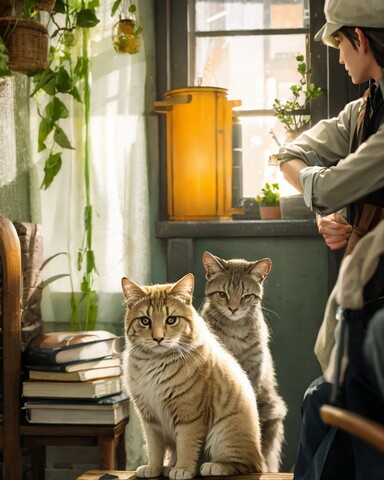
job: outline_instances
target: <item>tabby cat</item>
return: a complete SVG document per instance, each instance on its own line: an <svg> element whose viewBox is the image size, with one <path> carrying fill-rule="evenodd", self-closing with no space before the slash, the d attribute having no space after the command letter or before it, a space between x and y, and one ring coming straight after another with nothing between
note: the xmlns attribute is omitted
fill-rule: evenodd
<svg viewBox="0 0 384 480"><path fill-rule="evenodd" d="M221 476L266 471L260 448L259 419L251 384L236 360L221 345L192 305L194 278L192 274L188 274L176 283L141 287L128 278L122 278L122 286L127 306L125 321L125 339L123 384L140 417L146 442L149 464L138 467L136 477L151 478L164 475L174 479L188 479L200 474L204 476Z"/></svg>
<svg viewBox="0 0 384 480"><path fill-rule="evenodd" d="M276 472L280 469L282 445L284 440L284 421L287 411L286 405L277 392L277 383L274 366L269 346L269 330L264 318L261 306L263 295L263 283L271 268L271 260L267 258L252 262L240 259L224 260L206 251L203 255L203 262L206 273L205 301L202 307L201 315L224 345L237 359L247 374L252 384L256 397L260 421L262 445L262 451L268 472Z"/></svg>

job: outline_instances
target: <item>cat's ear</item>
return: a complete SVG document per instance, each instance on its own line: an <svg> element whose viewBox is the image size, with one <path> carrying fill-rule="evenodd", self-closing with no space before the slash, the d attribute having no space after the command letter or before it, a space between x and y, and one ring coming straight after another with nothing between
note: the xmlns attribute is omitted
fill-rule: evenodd
<svg viewBox="0 0 384 480"><path fill-rule="evenodd" d="M122 281L122 287L126 303L129 308L130 308L138 301L142 298L146 296L145 291L141 289L141 287L131 280L123 276Z"/></svg>
<svg viewBox="0 0 384 480"><path fill-rule="evenodd" d="M255 274L257 275L260 280L261 281L265 281L264 280L267 276L271 270L272 264L271 260L269 258L265 258L255 262L251 269L250 273Z"/></svg>
<svg viewBox="0 0 384 480"><path fill-rule="evenodd" d="M175 283L170 292L173 296L181 297L183 301L188 304L192 304L194 285L194 277L191 273L186 275L181 279Z"/></svg>
<svg viewBox="0 0 384 480"><path fill-rule="evenodd" d="M212 275L216 274L221 273L225 270L225 268L222 262L222 260L217 257L206 251L204 253L202 258L204 267L206 272L206 278L209 279Z"/></svg>

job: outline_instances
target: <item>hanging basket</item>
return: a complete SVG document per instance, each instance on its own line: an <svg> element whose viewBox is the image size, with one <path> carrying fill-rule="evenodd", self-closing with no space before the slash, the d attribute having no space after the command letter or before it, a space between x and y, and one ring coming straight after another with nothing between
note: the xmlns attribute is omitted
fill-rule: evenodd
<svg viewBox="0 0 384 480"><path fill-rule="evenodd" d="M35 0L35 7L37 10L44 11L52 11L55 5L55 1L57 0Z"/></svg>
<svg viewBox="0 0 384 480"><path fill-rule="evenodd" d="M8 65L10 70L23 73L28 73L43 70L47 67L48 61L48 33L45 27L35 20L27 20L16 17L0 17L0 34L4 41L8 51L9 59Z"/></svg>

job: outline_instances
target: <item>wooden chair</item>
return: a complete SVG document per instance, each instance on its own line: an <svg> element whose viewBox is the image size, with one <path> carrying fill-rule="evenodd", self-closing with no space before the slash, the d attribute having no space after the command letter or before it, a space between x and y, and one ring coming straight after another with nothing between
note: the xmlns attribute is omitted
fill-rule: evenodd
<svg viewBox="0 0 384 480"><path fill-rule="evenodd" d="M2 321L1 330L2 336L1 340L2 352L2 376L1 380L3 397L3 422L0 426L0 446L3 453L3 479L21 480L21 442L19 430L21 397L21 384L20 380L21 368L21 318L20 305L21 283L21 259L19 238L13 225L8 219L0 215L0 254L2 266L2 274L1 313Z"/></svg>
<svg viewBox="0 0 384 480"><path fill-rule="evenodd" d="M337 407L329 405L324 405L320 410L321 417L324 423L342 430L368 443L384 454L384 426L378 423L359 415Z"/></svg>
<svg viewBox="0 0 384 480"><path fill-rule="evenodd" d="M2 365L3 373L1 381L3 386L3 422L0 426L0 447L3 452L3 478L9 480L21 480L21 450L23 446L33 447L37 451L34 480L44 480L45 474L45 450L46 446L60 445L65 446L97 446L99 450L99 465L101 469L113 470L115 466L115 453L116 457L117 468L125 470L125 453L124 432L128 420L123 420L117 425L62 425L28 424L26 420L21 418L21 316L20 305L21 283L21 262L20 243L15 228L10 220L0 214L0 254L2 265L2 291L1 295L2 317Z"/></svg>

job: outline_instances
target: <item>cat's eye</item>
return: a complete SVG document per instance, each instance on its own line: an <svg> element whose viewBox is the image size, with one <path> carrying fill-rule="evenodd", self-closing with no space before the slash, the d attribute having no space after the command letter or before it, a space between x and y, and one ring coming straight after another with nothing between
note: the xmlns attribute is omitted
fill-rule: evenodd
<svg viewBox="0 0 384 480"><path fill-rule="evenodd" d="M168 318L167 316L166 323L168 325L175 325L177 322L178 318L175 316L169 316Z"/></svg>
<svg viewBox="0 0 384 480"><path fill-rule="evenodd" d="M139 322L140 320L140 325L146 327L151 325L151 321L148 317L142 316L144 317L140 317Z"/></svg>
<svg viewBox="0 0 384 480"><path fill-rule="evenodd" d="M255 298L255 295L253 294L246 294L242 296L242 300L249 301L247 300L251 300Z"/></svg>
<svg viewBox="0 0 384 480"><path fill-rule="evenodd" d="M221 291L222 292L218 292L218 294L219 298L223 299L227 298L227 296L225 292Z"/></svg>

